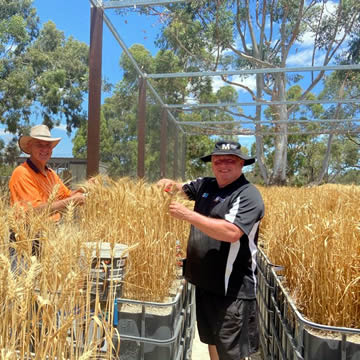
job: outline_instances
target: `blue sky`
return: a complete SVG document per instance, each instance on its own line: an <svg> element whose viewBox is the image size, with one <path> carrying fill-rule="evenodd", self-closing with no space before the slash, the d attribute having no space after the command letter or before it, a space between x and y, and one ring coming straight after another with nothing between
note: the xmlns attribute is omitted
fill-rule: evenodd
<svg viewBox="0 0 360 360"><path fill-rule="evenodd" d="M36 8L42 24L50 20L54 22L59 30L63 31L66 37L72 36L78 40L90 44L90 0L34 0L34 7ZM135 16L129 17L125 22L122 18L112 16L113 11L107 9L106 13L111 19L120 35L128 47L135 43L141 43L149 49L155 50L152 39L156 28L155 20L149 21L145 17ZM122 75L121 70L118 64L122 51L120 46L116 41L104 23L103 34L102 76L110 82L114 84L120 80ZM53 157L72 156L72 144L71 139L74 135L74 131L70 138L66 133L64 125L63 127L51 130L55 136L62 136L62 141L54 150ZM85 107L87 111L87 103Z"/></svg>
<svg viewBox="0 0 360 360"><path fill-rule="evenodd" d="M72 36L78 40L89 44L90 10L89 0L58 0L54 1L44 0L34 0L34 6L37 10L38 15L42 24L50 20L54 22L59 30L63 31L66 37ZM53 156L56 157L68 157L72 156L72 144L71 139L63 128L58 128L51 130L54 137L62 137L62 140L58 146L54 149Z"/></svg>
<svg viewBox="0 0 360 360"><path fill-rule="evenodd" d="M90 30L90 4L89 0L34 0L34 7L36 8L42 24L50 20L54 22L59 30L63 31L66 37L72 36L76 39L89 44ZM154 46L154 40L156 35L160 29L160 25L157 17L146 17L135 14L130 14L126 17L114 16L114 10L106 10L106 14L111 20L114 26L125 43L129 47L135 43L139 43L143 45L155 55L157 50ZM102 76L108 81L114 84L121 79L122 73L118 63L122 52L121 48L105 24L104 23L103 37ZM313 37L306 33L302 42L297 45L296 53L290 55L288 61L288 66L306 66L310 65L311 57L311 50L313 43ZM55 137L59 136L63 138L62 142L55 149L53 155L57 157L64 156L72 156L72 145L71 138L66 133L64 125L52 130ZM254 137L239 137L241 143L249 148L254 140ZM246 79L242 82L254 90L255 85L255 76ZM245 92L239 91L239 95L240 101L249 101ZM224 84L215 78L213 84L215 89ZM335 6L335 2L329 0L328 5L329 9ZM42 119L34 119L34 123L39 123ZM87 112L87 104L85 103L84 107ZM74 137L74 133L70 136Z"/></svg>
<svg viewBox="0 0 360 360"><path fill-rule="evenodd" d="M90 4L89 0L34 0L33 5L37 10L37 13L40 18L41 24L51 21L56 24L57 29L63 31L66 37L72 36L78 40L90 44ZM158 27L155 19L148 19L143 16L128 16L126 21L120 16L113 17L113 10L107 10L106 13L111 19L118 32L128 47L135 43L140 43L154 53L156 50L153 43L153 40ZM118 64L122 51L120 46L104 23L103 32L103 46L102 69L102 76L108 81L114 84L121 79L122 73ZM54 150L53 157L72 157L72 144L71 140L75 133L75 130L70 137L66 133L64 125L52 130L52 134L56 137L63 137L61 142ZM2 133L0 128L1 137L6 141L10 139L12 135ZM41 119L33 119L34 124L41 123ZM84 103L85 109L87 112L87 104Z"/></svg>
<svg viewBox="0 0 360 360"><path fill-rule="evenodd" d="M72 36L78 40L90 44L90 0L34 0L33 4L37 11L41 24L52 21L56 24L57 29L63 31L66 37ZM106 14L111 20L125 44L129 47L136 42L142 44L155 55L157 50L154 45L154 40L160 28L160 25L157 18L130 14L126 18L118 16L114 16L114 10L106 10ZM114 84L121 79L122 73L118 64L122 51L120 46L104 23L103 32L103 46L102 69L102 76L108 81ZM52 130L52 134L57 137L63 137L61 142L54 150L53 157L72 157L72 144L71 140L74 136L75 130L69 138L65 130L65 125L63 125ZM254 139L247 138L239 139L244 146L250 146ZM11 139L11 135L5 134L0 130L0 135L5 141ZM34 118L32 123L36 124L42 121L40 118ZM87 112L87 105L85 102L84 107Z"/></svg>

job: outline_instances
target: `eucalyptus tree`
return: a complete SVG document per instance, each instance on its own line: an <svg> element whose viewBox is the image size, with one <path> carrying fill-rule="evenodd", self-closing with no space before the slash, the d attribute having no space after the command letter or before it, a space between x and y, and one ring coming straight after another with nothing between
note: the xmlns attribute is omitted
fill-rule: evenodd
<svg viewBox="0 0 360 360"><path fill-rule="evenodd" d="M296 46L310 36L312 40L311 64L327 66L335 58L359 22L360 4L359 0L342 0L335 2L324 0L236 0L216 1L199 0L186 3L170 5L165 11L155 7L140 11L159 15L164 26L158 44L164 48L173 50L182 60L184 71L198 71L228 69L232 70L236 69L287 68L289 56L296 51ZM266 184L286 184L286 173L288 158L288 125L287 121L295 110L296 106L289 107L284 104L269 106L272 110L274 122L272 128L275 133L272 143L274 150L272 168L267 167L264 155L264 140L261 134L261 123L264 106L257 106L254 114L238 114L241 116L252 119L257 132L256 141L256 153L262 178ZM281 102L286 100L287 87L299 80L299 76L291 76L286 73L271 73L263 74L257 73L255 91L243 81L227 76L222 77L225 82L247 92L253 100L267 104L271 101ZM324 71L312 72L310 80L298 100L304 99L324 77Z"/></svg>
<svg viewBox="0 0 360 360"><path fill-rule="evenodd" d="M317 177L313 180L313 184L320 184L326 179L332 178L337 180L341 177L346 176L350 181L352 177L345 174L349 173L354 174L360 170L360 121L358 121L360 113L360 107L358 102L350 103L341 103L342 98L357 100L360 96L360 70L347 71L349 72L336 71L324 78L324 87L318 98L323 99L340 99L340 102L335 105L328 108L326 112L326 117L332 117L337 122L328 125L328 129L331 131L327 138L326 152L323 158L321 170L318 173ZM342 65L355 64L359 64L360 56L359 23L356 23L357 29L351 37L347 47L336 59L337 63ZM342 130L343 134L335 139L334 131ZM339 163L340 159L343 162Z"/></svg>
<svg viewBox="0 0 360 360"><path fill-rule="evenodd" d="M40 29L39 20L32 0L0 0L0 121L8 132L15 134L22 133L31 121L39 120L52 127L65 119L68 132L74 127L79 126L80 122L85 116L82 106L87 89L88 57L88 46L71 37L66 39L63 32L59 31L54 23L48 22Z"/></svg>
<svg viewBox="0 0 360 360"><path fill-rule="evenodd" d="M32 6L32 0L26 0L15 1L7 0L1 0L0 5L0 119L1 123L7 124L10 131L15 132L17 128L17 122L21 116L28 116L27 111L21 109L21 98L27 98L29 95L25 84L26 72L19 68L19 63L18 59L25 53L27 48L38 35L39 20L36 14L36 10Z"/></svg>
<svg viewBox="0 0 360 360"><path fill-rule="evenodd" d="M288 184L297 186L306 185L316 185L325 182L345 182L342 178L347 177L347 182L351 180L349 173L354 174L354 170L359 169L360 148L354 140L358 137L353 135L355 129L360 130L356 124L345 120L353 117L360 108L354 104L349 104L326 107L318 103L314 104L298 104L289 119L288 126L289 133L288 140L288 160L286 174ZM324 92L317 96L309 92L304 100L311 100L324 99L329 94L337 99L342 82L338 78L341 74L335 72L325 81ZM274 159L274 150L272 136L268 135L264 138L264 155L266 167L272 168ZM293 85L287 92L287 100L297 101L304 90L298 85ZM274 116L270 108L263 112L267 120L272 120ZM258 181L260 174L259 167L256 163L253 176ZM321 133L342 130L342 134L334 136L333 133L318 135ZM348 90L347 97L356 96L354 92ZM326 119L337 117L338 122L331 122ZM262 130L266 132L269 128L264 126ZM311 121L316 118L320 121Z"/></svg>
<svg viewBox="0 0 360 360"><path fill-rule="evenodd" d="M343 134L335 139L333 132L328 135L327 141L326 152L323 158L322 167L313 183L318 184L322 183L324 179L329 177L329 173L333 173L332 177L336 178L350 169L360 171L360 107L358 102L341 104L341 102L334 106L329 107L326 112L326 117L334 118L337 122L328 125L329 130L334 131L341 130ZM352 71L345 73L337 71L326 78L324 89L320 95L320 98L330 99L334 97L338 99L346 98L355 100L360 98L360 71ZM343 160L341 164L331 165L331 156L333 156L332 147L335 146L342 149L342 155L335 158ZM347 63L343 58L341 63Z"/></svg>

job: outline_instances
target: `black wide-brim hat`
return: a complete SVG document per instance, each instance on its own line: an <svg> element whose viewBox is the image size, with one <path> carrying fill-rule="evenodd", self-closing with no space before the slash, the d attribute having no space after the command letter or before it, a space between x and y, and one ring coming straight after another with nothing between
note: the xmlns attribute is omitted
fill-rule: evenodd
<svg viewBox="0 0 360 360"><path fill-rule="evenodd" d="M248 155L244 154L240 151L241 147L242 146L238 143L229 141L220 141L215 144L215 147L212 153L208 155L201 157L201 160L205 162L210 162L211 160L212 155L234 155L244 160L245 160L244 166L250 165L254 163L255 161L255 157L249 157Z"/></svg>

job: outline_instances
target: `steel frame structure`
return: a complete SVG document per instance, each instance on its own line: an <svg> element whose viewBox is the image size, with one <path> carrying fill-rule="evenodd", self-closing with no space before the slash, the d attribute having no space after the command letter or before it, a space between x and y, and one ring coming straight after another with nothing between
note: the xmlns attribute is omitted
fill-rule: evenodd
<svg viewBox="0 0 360 360"><path fill-rule="evenodd" d="M88 159L92 159L88 165L88 177L98 172L99 152L100 109L101 95L102 26L104 21L122 49L128 57L136 70L140 78L139 93L138 138L138 177L144 177L145 138L146 94L148 88L163 109L161 120L161 150L166 152L166 121L173 121L182 136L191 135L271 135L280 134L270 131L260 131L253 129L240 128L245 124L252 124L299 123L308 121L282 119L275 121L265 121L235 120L231 122L186 122L177 120L173 112L209 109L228 109L243 106L296 105L327 104L352 104L359 103L358 99L309 100L289 101L275 101L259 100L251 102L195 104L166 104L162 98L151 83L151 79L187 77L205 77L264 74L291 72L305 72L343 70L360 70L360 64L354 65L337 65L306 67L272 68L265 68L238 70L229 70L181 73L147 74L142 71L134 58L109 18L104 11L108 9L125 8L143 6L157 6L188 2L184 0L119 0L115 1L107 0L89 0L91 7L91 25L89 75L89 92ZM360 125L357 130L349 130L344 127L310 132L297 131L287 132L288 135L297 134L354 134L360 132ZM311 122L349 125L354 122L358 123L359 119L316 119ZM165 157L161 156L161 174L165 175ZM215 126L220 124L233 125L233 129L220 129ZM199 132L191 132L184 129L190 126L198 128Z"/></svg>

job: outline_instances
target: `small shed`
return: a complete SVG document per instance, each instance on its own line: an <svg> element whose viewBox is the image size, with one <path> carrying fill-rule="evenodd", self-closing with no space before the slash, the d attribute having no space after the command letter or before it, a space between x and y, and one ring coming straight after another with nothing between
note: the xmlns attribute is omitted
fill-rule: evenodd
<svg viewBox="0 0 360 360"><path fill-rule="evenodd" d="M63 180L65 182L70 185L82 182L86 179L87 159L76 158L64 157L53 157L48 161L47 165L55 171ZM107 165L101 162L100 162L99 166L99 170L100 174L107 174ZM28 157L23 156L17 158L17 166L26 161Z"/></svg>

